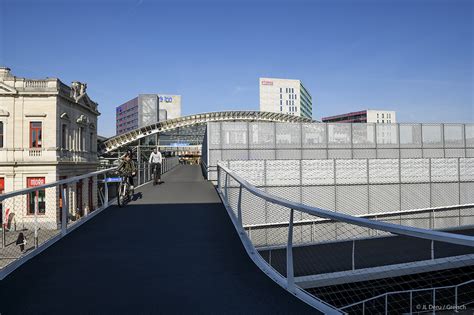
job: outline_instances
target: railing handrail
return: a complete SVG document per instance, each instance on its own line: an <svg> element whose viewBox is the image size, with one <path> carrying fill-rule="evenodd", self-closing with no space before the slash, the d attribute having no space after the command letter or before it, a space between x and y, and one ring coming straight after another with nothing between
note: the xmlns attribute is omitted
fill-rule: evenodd
<svg viewBox="0 0 474 315"><path fill-rule="evenodd" d="M354 217L365 218L389 217L394 216L403 215L403 214L407 215L423 213L431 213L439 211L448 211L459 210L467 208L474 208L474 204L463 204L459 205L445 206L440 207L424 208L417 209L401 210L389 212L381 212L365 214L358 215L354 215ZM287 222L277 222L273 223L249 224L243 225L244 228L249 228L270 227L289 224ZM294 221L294 225L312 223L325 223L333 219L315 219L313 220L302 220ZM415 220L418 219L426 219L424 218L411 218Z"/></svg>
<svg viewBox="0 0 474 315"><path fill-rule="evenodd" d="M381 294L361 301L354 303L348 305L340 308L341 310L345 309L374 300L382 297L391 295L392 294L400 294L412 292L416 292L429 291L447 289L459 287L463 286L470 283L474 282L474 278L473 280L469 280L459 284L447 286L436 287L428 288L414 289L410 289L398 291L394 291L386 292Z"/></svg>
<svg viewBox="0 0 474 315"><path fill-rule="evenodd" d="M113 171L117 168L115 167L107 169L97 171L81 175L69 178L38 186L22 189L14 191L0 195L0 202L6 199L20 195L22 195L39 190L71 183L78 182L79 180L109 172Z"/></svg>
<svg viewBox="0 0 474 315"><path fill-rule="evenodd" d="M360 226L366 227L396 234L426 239L436 241L446 242L466 246L474 247L474 237L424 229L371 220L331 211L294 202L269 194L257 188L235 173L224 166L218 164L218 169L220 168L242 185L251 193L269 202L313 215L325 218Z"/></svg>

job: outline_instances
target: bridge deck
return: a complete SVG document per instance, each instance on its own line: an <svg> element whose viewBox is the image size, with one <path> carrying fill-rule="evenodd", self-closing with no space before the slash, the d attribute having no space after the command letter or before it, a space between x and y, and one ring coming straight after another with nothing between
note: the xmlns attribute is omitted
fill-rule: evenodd
<svg viewBox="0 0 474 315"><path fill-rule="evenodd" d="M203 179L199 166L180 166L164 176L165 183L157 187L146 185L136 191L143 193L141 198L124 208L111 207L91 220L21 267L0 283L0 314L30 313L39 314L63 313L194 313L259 313L266 314L299 313L314 313L314 310L282 289L260 271L248 257L232 224L212 185Z"/></svg>

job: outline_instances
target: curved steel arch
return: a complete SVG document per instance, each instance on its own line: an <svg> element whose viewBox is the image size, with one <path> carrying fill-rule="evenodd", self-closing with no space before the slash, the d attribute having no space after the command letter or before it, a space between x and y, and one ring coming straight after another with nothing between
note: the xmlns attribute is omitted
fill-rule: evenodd
<svg viewBox="0 0 474 315"><path fill-rule="evenodd" d="M102 143L99 154L107 153L145 137L149 135L172 130L177 128L218 121L260 121L283 122L311 122L311 119L303 117L289 115L285 114L269 112L251 111L225 111L223 112L213 112L190 115L155 123L147 126L138 128L123 134L112 137Z"/></svg>

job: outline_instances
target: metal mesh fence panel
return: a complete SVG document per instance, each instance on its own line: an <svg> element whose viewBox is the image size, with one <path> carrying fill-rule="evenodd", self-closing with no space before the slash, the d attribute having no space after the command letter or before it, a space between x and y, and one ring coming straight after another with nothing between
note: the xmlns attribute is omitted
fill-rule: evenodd
<svg viewBox="0 0 474 315"><path fill-rule="evenodd" d="M376 124L369 123L365 124L352 124L352 139L353 147L356 148L360 147L365 148L375 148L375 128Z"/></svg>
<svg viewBox="0 0 474 315"><path fill-rule="evenodd" d="M275 148L275 127L273 123L261 122L250 122L249 125L249 148L254 149Z"/></svg>
<svg viewBox="0 0 474 315"><path fill-rule="evenodd" d="M464 138L463 125L459 124L446 124L445 123L443 132L444 136L444 143L445 147L452 148L459 148L464 146Z"/></svg>
<svg viewBox="0 0 474 315"><path fill-rule="evenodd" d="M302 123L301 127L302 129L302 144L304 148L327 148L327 142L326 125L324 124L306 123Z"/></svg>
<svg viewBox="0 0 474 315"><path fill-rule="evenodd" d="M231 124L221 124L221 143L222 149L247 149L248 147L247 138L248 140L247 131L247 122L236 122Z"/></svg>
<svg viewBox="0 0 474 315"><path fill-rule="evenodd" d="M442 147L443 145L443 134L442 136L443 130L442 125L438 124L422 124L422 135L423 147Z"/></svg>
<svg viewBox="0 0 474 315"><path fill-rule="evenodd" d="M465 124L465 136L466 146L469 147L473 148L474 146L474 124Z"/></svg>
<svg viewBox="0 0 474 315"><path fill-rule="evenodd" d="M56 187L50 187L31 193L10 198L3 201L3 219L0 255L0 270L21 257L30 253L52 238L60 234L61 230L61 222L59 196L59 189ZM37 185L45 184L44 181Z"/></svg>
<svg viewBox="0 0 474 315"><path fill-rule="evenodd" d="M352 144L351 124L345 124L341 123L333 124L327 124L328 142L328 148L351 148Z"/></svg>
<svg viewBox="0 0 474 315"><path fill-rule="evenodd" d="M405 148L420 148L422 143L421 132L422 132L420 124L402 124L399 126L400 140L400 147Z"/></svg>
<svg viewBox="0 0 474 315"><path fill-rule="evenodd" d="M275 123L276 139L276 147L279 148L292 148L292 149L301 147L301 124L297 123Z"/></svg>

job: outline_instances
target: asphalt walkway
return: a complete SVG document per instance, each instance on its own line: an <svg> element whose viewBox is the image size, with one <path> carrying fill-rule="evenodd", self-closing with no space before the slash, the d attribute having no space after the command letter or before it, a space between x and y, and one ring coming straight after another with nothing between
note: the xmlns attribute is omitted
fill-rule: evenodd
<svg viewBox="0 0 474 315"><path fill-rule="evenodd" d="M260 271L247 255L225 209L211 184L203 179L199 166L179 166L163 176L165 183L156 187L149 184L137 190L142 197L123 208L110 207L25 264L0 282L0 311L1 315L16 314L231 314L295 314L316 313L313 309L285 291Z"/></svg>

